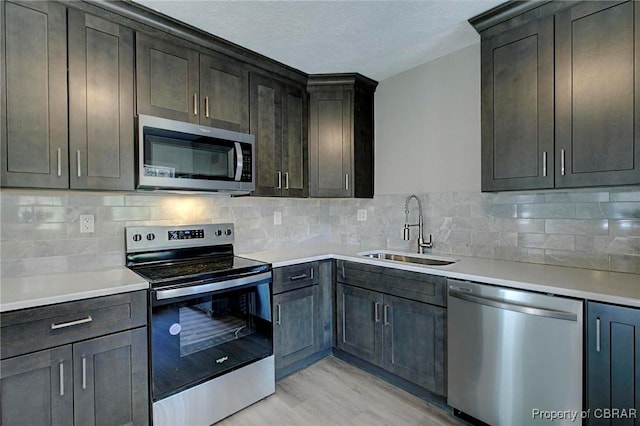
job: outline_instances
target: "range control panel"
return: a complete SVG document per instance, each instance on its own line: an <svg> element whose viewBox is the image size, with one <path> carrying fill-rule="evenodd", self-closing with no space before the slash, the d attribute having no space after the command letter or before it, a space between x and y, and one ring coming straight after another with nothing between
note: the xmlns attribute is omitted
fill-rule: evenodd
<svg viewBox="0 0 640 426"><path fill-rule="evenodd" d="M161 226L127 227L125 232L126 242L126 252L131 253L154 250L192 247L227 244L234 244L234 225L231 223L224 224L217 224Z"/></svg>

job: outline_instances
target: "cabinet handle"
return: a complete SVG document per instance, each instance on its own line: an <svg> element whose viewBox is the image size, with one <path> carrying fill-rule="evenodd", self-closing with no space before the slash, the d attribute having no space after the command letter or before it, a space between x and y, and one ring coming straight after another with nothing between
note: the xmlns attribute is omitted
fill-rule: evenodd
<svg viewBox="0 0 640 426"><path fill-rule="evenodd" d="M207 96L206 95L204 99L205 113L205 117L208 118L209 118L210 114L209 109L209 97Z"/></svg>
<svg viewBox="0 0 640 426"><path fill-rule="evenodd" d="M291 276L289 279L292 281L294 281L307 278L307 274L305 273L306 274L302 274Z"/></svg>
<svg viewBox="0 0 640 426"><path fill-rule="evenodd" d="M57 176L59 176L59 178L62 174L61 161L61 150L59 147L57 150Z"/></svg>
<svg viewBox="0 0 640 426"><path fill-rule="evenodd" d="M379 308L380 304L379 302L375 302L374 305L374 322L376 323L380 322Z"/></svg>
<svg viewBox="0 0 640 426"><path fill-rule="evenodd" d="M385 303L383 313L384 318L383 325L385 326L389 325L388 316L388 311L389 305Z"/></svg>
<svg viewBox="0 0 640 426"><path fill-rule="evenodd" d="M600 352L601 350L601 323L600 318L596 318L596 352Z"/></svg>
<svg viewBox="0 0 640 426"><path fill-rule="evenodd" d="M314 267L310 268L310 279L314 279L314 268L312 268Z"/></svg>
<svg viewBox="0 0 640 426"><path fill-rule="evenodd" d="M347 172L345 175L345 190L348 191L349 191L349 175Z"/></svg>
<svg viewBox="0 0 640 426"><path fill-rule="evenodd" d="M289 190L289 173L287 172L284 173L285 181L285 190Z"/></svg>
<svg viewBox="0 0 640 426"><path fill-rule="evenodd" d="M564 176L565 174L565 150L563 149L561 149L561 175Z"/></svg>
<svg viewBox="0 0 640 426"><path fill-rule="evenodd" d="M77 177L81 177L81 154L80 150L77 150L76 153L77 171Z"/></svg>
<svg viewBox="0 0 640 426"><path fill-rule="evenodd" d="M543 153L543 177L547 177L547 153L545 150Z"/></svg>
<svg viewBox="0 0 640 426"><path fill-rule="evenodd" d="M91 316L87 316L87 317L80 319L68 322L62 323L52 323L51 326L51 330L54 330L69 327L86 323L92 322L92 318Z"/></svg>
<svg viewBox="0 0 640 426"><path fill-rule="evenodd" d="M279 171L277 173L277 179L278 183L277 185L277 189L282 189L282 173L283 172Z"/></svg>
<svg viewBox="0 0 640 426"><path fill-rule="evenodd" d="M278 304L276 306L277 313L277 317L276 324L279 325L281 324L281 306L282 305Z"/></svg>
<svg viewBox="0 0 640 426"><path fill-rule="evenodd" d="M196 93L194 93L193 98L193 112L194 116L197 116L198 114L198 94Z"/></svg>
<svg viewBox="0 0 640 426"><path fill-rule="evenodd" d="M83 356L82 359L82 389L86 389L86 357Z"/></svg>
<svg viewBox="0 0 640 426"><path fill-rule="evenodd" d="M59 370L60 378L59 382L60 390L59 388L60 394L60 396L64 396L64 362L60 362L59 366Z"/></svg>

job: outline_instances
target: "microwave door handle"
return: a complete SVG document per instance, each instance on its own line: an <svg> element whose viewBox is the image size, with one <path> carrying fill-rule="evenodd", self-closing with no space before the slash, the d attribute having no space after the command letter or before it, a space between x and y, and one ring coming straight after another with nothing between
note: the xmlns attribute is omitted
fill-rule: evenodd
<svg viewBox="0 0 640 426"><path fill-rule="evenodd" d="M241 180L243 164L243 156L241 146L239 142L235 142L236 158L236 171L234 180L236 181L240 181Z"/></svg>

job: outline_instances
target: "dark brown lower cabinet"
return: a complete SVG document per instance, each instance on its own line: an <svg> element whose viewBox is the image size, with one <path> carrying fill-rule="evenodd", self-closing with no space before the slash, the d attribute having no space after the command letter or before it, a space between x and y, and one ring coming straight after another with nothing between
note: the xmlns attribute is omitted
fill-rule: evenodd
<svg viewBox="0 0 640 426"><path fill-rule="evenodd" d="M41 425L130 425L149 425L149 399L146 291L132 292L0 313L1 338L0 353L0 424L4 426Z"/></svg>
<svg viewBox="0 0 640 426"><path fill-rule="evenodd" d="M149 416L147 368L147 342L146 327L97 338L74 344L7 359L0 362L0 382L2 387L1 408L2 426L35 425L147 425Z"/></svg>
<svg viewBox="0 0 640 426"><path fill-rule="evenodd" d="M317 284L309 287L274 295L273 302L275 307L274 344L277 349L275 361L276 369L280 369L315 353L318 349L317 329L319 317L319 290Z"/></svg>
<svg viewBox="0 0 640 426"><path fill-rule="evenodd" d="M332 283L332 266L331 261L305 263L274 269L273 301L274 347L276 379L282 378L330 354L332 343L332 305L331 301Z"/></svg>
<svg viewBox="0 0 640 426"><path fill-rule="evenodd" d="M337 348L372 364L438 395L444 395L445 371L445 330L446 312L445 308L353 286L337 283L337 319Z"/></svg>
<svg viewBox="0 0 640 426"><path fill-rule="evenodd" d="M591 302L587 302L587 401L589 412L588 425L640 425L640 309Z"/></svg>
<svg viewBox="0 0 640 426"><path fill-rule="evenodd" d="M5 426L20 425L40 425L65 426L73 424L73 386L72 363L72 344L53 349L45 350L0 361L0 369L1 399L0 403L1 413L0 423Z"/></svg>

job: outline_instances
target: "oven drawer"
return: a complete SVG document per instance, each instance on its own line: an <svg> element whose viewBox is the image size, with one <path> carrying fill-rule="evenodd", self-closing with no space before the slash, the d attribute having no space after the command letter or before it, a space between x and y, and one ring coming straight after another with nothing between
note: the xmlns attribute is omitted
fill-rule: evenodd
<svg viewBox="0 0 640 426"><path fill-rule="evenodd" d="M305 287L319 283L319 262L317 261L299 264L273 269L273 294L277 294L283 292Z"/></svg>
<svg viewBox="0 0 640 426"><path fill-rule="evenodd" d="M1 346L0 353L1 359L75 342L136 327L146 325L147 313L147 291L137 291L46 306L2 313L0 317L1 330L0 335Z"/></svg>

